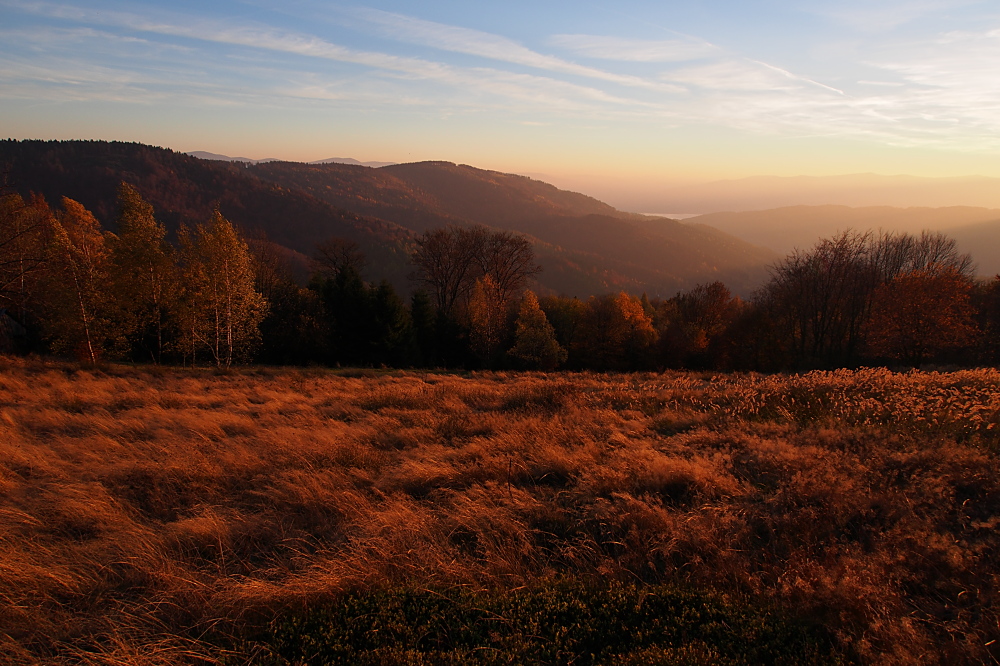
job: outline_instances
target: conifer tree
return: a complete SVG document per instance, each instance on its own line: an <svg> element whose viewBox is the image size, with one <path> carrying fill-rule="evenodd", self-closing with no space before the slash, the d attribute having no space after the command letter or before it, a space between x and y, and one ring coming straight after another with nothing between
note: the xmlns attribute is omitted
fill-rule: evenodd
<svg viewBox="0 0 1000 666"><path fill-rule="evenodd" d="M409 311L388 281L382 280L379 285L369 288L369 326L368 361L374 365L387 365L397 367L412 365L417 355L415 338Z"/></svg>
<svg viewBox="0 0 1000 666"><path fill-rule="evenodd" d="M514 347L507 353L528 367L533 369L552 370L567 360L567 351L561 347L556 339L554 327L549 323L534 293L528 289L522 299L516 324L516 341Z"/></svg>
<svg viewBox="0 0 1000 666"><path fill-rule="evenodd" d="M426 291L418 290L413 293L411 299L410 312L415 342L419 353L416 359L417 366L432 367L436 365L440 356L437 349L438 337L435 330L435 314L433 305Z"/></svg>
<svg viewBox="0 0 1000 666"><path fill-rule="evenodd" d="M166 346L167 320L175 285L175 267L172 248L166 241L166 229L155 219L152 206L144 200L135 188L123 182L119 189L118 233L109 237L111 252L111 275L116 299L121 305L123 331L141 348L146 351L154 362L159 363Z"/></svg>

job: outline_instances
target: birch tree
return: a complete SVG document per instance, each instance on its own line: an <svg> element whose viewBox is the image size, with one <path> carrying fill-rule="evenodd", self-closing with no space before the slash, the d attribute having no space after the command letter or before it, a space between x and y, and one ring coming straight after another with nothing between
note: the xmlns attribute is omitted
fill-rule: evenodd
<svg viewBox="0 0 1000 666"><path fill-rule="evenodd" d="M86 208L74 200L63 198L63 209L52 221L43 326L54 352L74 352L81 358L95 364L109 350L113 355L122 352L122 341L116 332L113 294L110 282L111 257L100 224Z"/></svg>
<svg viewBox="0 0 1000 666"><path fill-rule="evenodd" d="M182 261L183 290L180 309L181 337L194 362L198 349L205 350L217 366L228 367L235 362L250 360L260 341L259 325L266 313L268 301L255 289L251 255L248 246L229 221L217 209L208 224L198 225L192 234L185 230L180 233Z"/></svg>

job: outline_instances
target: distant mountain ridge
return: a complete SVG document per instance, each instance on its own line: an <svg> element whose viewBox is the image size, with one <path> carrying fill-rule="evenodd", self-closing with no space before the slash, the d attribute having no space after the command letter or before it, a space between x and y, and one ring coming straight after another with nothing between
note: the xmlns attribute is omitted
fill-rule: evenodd
<svg viewBox="0 0 1000 666"><path fill-rule="evenodd" d="M679 186L665 184L657 188L650 188L643 193L634 192L627 197L634 210L665 210L706 214L727 211L756 211L799 206L842 205L856 208L877 206L937 208L959 206L1000 208L1000 179L982 176L940 177L925 177L902 175L884 175L867 173L832 176L760 176Z"/></svg>
<svg viewBox="0 0 1000 666"><path fill-rule="evenodd" d="M87 141L0 141L0 165L7 165L11 182L21 193L39 192L57 206L62 195L81 201L109 228L113 228L117 187L123 179L135 185L170 229L206 220L214 207L250 233L264 232L272 240L302 255L311 255L316 244L334 234L356 241L369 259L368 278L389 278L401 292L411 290L409 256L418 233L445 224L480 224L517 231L532 239L543 270L536 285L540 290L584 297L616 290L667 296L702 283L721 279L738 293L746 294L766 278L768 266L778 255L715 230L688 227L676 221L623 213L595 199L525 177L439 161L374 167L338 163L317 164L205 160L166 149L134 143Z"/></svg>
<svg viewBox="0 0 1000 666"><path fill-rule="evenodd" d="M393 165L398 163L392 162L369 161L364 162L351 158L346 158L335 157L309 162L309 164L322 164L335 163L369 167L376 168Z"/></svg>
<svg viewBox="0 0 1000 666"><path fill-rule="evenodd" d="M234 162L242 162L252 164L256 164L280 161L278 158L272 158L256 159L244 157L235 157L204 151L190 151L185 154L201 159L208 160ZM327 159L310 162L308 164L322 164L333 163L346 164L376 168L396 164L395 162L382 162L374 161L364 162L351 158L332 157Z"/></svg>
<svg viewBox="0 0 1000 666"><path fill-rule="evenodd" d="M272 158L256 159L244 157L235 157L204 151L192 151L184 154L186 154L199 159L216 161L239 162L243 162L253 164L268 162L273 161L277 161L277 158Z"/></svg>
<svg viewBox="0 0 1000 666"><path fill-rule="evenodd" d="M1000 272L1000 209L968 206L895 208L886 206L860 207L827 205L823 206L792 206L760 211L729 212L708 214L684 220L686 224L710 226L754 244L768 247L781 254L812 247L818 240L849 229L858 231L879 230L917 234L924 230L940 231L955 239L960 250L972 255L982 275L992 275Z"/></svg>

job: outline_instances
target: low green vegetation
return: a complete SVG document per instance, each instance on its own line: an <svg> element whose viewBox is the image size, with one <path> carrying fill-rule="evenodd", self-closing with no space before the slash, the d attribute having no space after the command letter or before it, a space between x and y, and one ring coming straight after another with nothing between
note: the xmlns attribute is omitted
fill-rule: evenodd
<svg viewBox="0 0 1000 666"><path fill-rule="evenodd" d="M589 584L563 581L553 584L506 591L430 590L399 589L354 593L316 611L281 619L256 649L268 652L272 664L360 665L419 664L461 665L542 664L638 666L734 666L746 664L839 664L848 661L834 651L830 638L823 630L756 607L727 602L721 598L663 585Z"/></svg>

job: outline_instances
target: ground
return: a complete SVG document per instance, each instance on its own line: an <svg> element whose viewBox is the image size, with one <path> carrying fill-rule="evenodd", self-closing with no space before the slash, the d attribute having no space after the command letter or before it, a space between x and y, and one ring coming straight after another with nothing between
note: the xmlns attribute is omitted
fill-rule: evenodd
<svg viewBox="0 0 1000 666"><path fill-rule="evenodd" d="M678 595L722 615L722 626L771 626L751 642L795 628L833 661L911 664L996 663L1000 640L1000 464L1000 373L991 370L894 374L880 369L787 375L449 373L262 368L232 370L78 365L4 357L0 362L0 657L12 663L154 664L310 660L281 651L299 626L342 636L344 609L383 598L390 607L442 594L462 613L491 604L508 622L538 622L519 612L553 595L585 611L594 595ZM727 639L706 638L636 651L634 663L740 663ZM371 645L378 663L485 663L439 641L433 646Z"/></svg>

